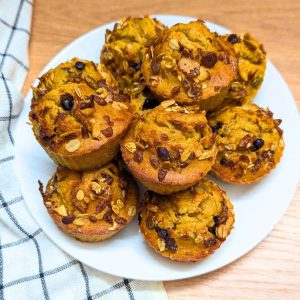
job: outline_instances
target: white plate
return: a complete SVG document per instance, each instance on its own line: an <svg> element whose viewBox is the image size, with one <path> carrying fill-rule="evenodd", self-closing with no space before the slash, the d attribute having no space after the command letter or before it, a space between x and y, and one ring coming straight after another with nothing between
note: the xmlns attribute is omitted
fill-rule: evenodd
<svg viewBox="0 0 300 300"><path fill-rule="evenodd" d="M92 244L79 242L62 233L53 222L47 213L38 190L38 178L45 184L55 170L55 166L36 141L30 127L26 123L32 95L30 91L25 100L24 109L19 119L16 134L16 156L15 165L24 198L30 212L35 220L53 242L70 255L88 265L98 270L115 275L134 279L147 280L170 280L181 279L203 274L220 268L239 258L257 245L272 229L286 210L293 196L299 177L299 155L300 151L299 128L299 115L293 98L283 78L272 64L268 62L266 75L262 88L254 101L263 107L269 107L274 113L276 118L283 118L282 125L286 146L282 160L277 168L265 179L259 183L248 186L234 186L218 182L227 192L234 204L236 216L235 228L229 237L219 250L205 260L195 263L179 263L170 261L151 250L143 240L138 231L137 219L126 228L109 240ZM104 42L104 36L106 28L112 28L113 23L102 26L84 35L66 47L51 60L42 73L64 61L75 56L98 61L100 49ZM186 17L162 15L157 18L169 26L179 22L189 22L193 18ZM229 32L222 27L211 23L206 24L213 30L221 34Z"/></svg>

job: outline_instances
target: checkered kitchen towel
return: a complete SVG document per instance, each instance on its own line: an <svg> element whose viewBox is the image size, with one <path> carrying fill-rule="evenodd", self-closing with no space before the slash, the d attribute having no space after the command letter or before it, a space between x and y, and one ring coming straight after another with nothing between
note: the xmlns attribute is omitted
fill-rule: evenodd
<svg viewBox="0 0 300 300"><path fill-rule="evenodd" d="M95 299L153 299L157 300L168 299L162 283L144 282L111 276L94 270L84 265L80 262L70 257L60 250L46 237L41 229L33 222L26 209L15 178L13 166L14 154L14 130L22 105L23 98L19 91L23 85L28 69L28 43L30 35L30 29L32 6L31 0L0 0L0 300L5 299Z"/></svg>

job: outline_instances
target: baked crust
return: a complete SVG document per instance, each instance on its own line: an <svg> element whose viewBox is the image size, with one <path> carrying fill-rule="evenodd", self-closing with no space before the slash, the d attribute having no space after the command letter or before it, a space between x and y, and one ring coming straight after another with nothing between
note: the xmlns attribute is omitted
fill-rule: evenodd
<svg viewBox="0 0 300 300"><path fill-rule="evenodd" d="M166 28L163 24L154 18L146 16L141 18L135 18L131 17L123 19L118 23L116 23L112 31L107 30L105 37L105 43L101 52L100 60L114 75L118 81L121 92L129 95L132 97L139 95L144 89L145 85L141 71L142 58L147 48L151 46L157 38L160 33Z"/></svg>
<svg viewBox="0 0 300 300"><path fill-rule="evenodd" d="M74 170L83 170L97 168L107 163L113 159L119 148L119 142L126 132L132 119L132 110L127 98L118 94L112 89L104 84L95 91L85 83L70 83L62 86L49 92L40 99L33 99L31 107L30 118L35 136L43 148L56 163Z"/></svg>
<svg viewBox="0 0 300 300"><path fill-rule="evenodd" d="M254 104L245 104L242 106L230 106L212 114L208 119L213 131L218 134L216 138L218 150L217 158L212 168L212 172L222 180L230 183L243 184L247 184L255 182L261 179L277 166L280 160L284 149L283 132L279 127L281 120L272 118L273 114L267 109L263 109Z"/></svg>
<svg viewBox="0 0 300 300"><path fill-rule="evenodd" d="M174 104L176 102L171 100L160 103L161 105L143 114L140 119L133 124L121 143L121 150L124 161L131 173L145 186L151 190L161 194L170 194L187 188L197 183L211 168L216 156L217 150L215 144L214 136L207 122L204 112L192 111Z"/></svg>
<svg viewBox="0 0 300 300"><path fill-rule="evenodd" d="M150 247L163 256L173 260L185 262L197 261L202 259L213 253L216 249L220 247L230 233L234 223L234 216L233 207L225 192L216 184L211 181L203 178L199 183L190 189L166 196L150 193L146 197L145 203L140 213L140 230Z"/></svg>
<svg viewBox="0 0 300 300"><path fill-rule="evenodd" d="M250 102L254 99L263 82L266 68L266 53L262 44L262 43L255 38L250 33L240 34L241 35L232 34L221 36L226 40L231 43L239 59L238 62L238 76L232 83L228 94L224 102L227 103L235 103L242 104Z"/></svg>
<svg viewBox="0 0 300 300"><path fill-rule="evenodd" d="M74 58L70 60L62 63L53 69L51 69L44 74L39 78L39 83L37 87L33 87L33 95L35 99L40 98L53 89L55 89L67 83L86 83L92 88L96 90L104 83L110 87L114 88L117 92L118 86L117 82L113 76L103 64L96 65L94 62L78 58Z"/></svg>
<svg viewBox="0 0 300 300"><path fill-rule="evenodd" d="M129 223L135 215L138 196L138 191L136 185L129 174L122 174L116 163L111 163L97 170L80 172L76 171L72 171L66 168L59 167L48 183L45 192L40 188L44 202L48 212L53 220L60 229L67 234L72 236L81 241L88 242L94 242L106 239L115 234Z"/></svg>
<svg viewBox="0 0 300 300"><path fill-rule="evenodd" d="M210 32L210 31L203 22L198 20L185 24L177 24L166 30L162 33L152 47L149 48L144 56L142 67L142 71L147 85L156 96L161 100L174 99L179 105L197 105L203 110L211 111L217 109L222 103L229 89L230 85L236 76L237 66L237 59L232 45L215 33Z"/></svg>

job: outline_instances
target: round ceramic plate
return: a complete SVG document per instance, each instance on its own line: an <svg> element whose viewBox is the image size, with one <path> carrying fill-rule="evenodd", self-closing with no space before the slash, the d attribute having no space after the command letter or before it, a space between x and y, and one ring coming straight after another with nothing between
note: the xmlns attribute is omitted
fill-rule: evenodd
<svg viewBox="0 0 300 300"><path fill-rule="evenodd" d="M269 107L274 113L276 118L283 119L282 125L286 146L283 157L279 165L267 178L256 184L245 186L230 185L218 182L228 194L234 204L236 219L234 230L221 248L208 258L196 263L179 263L170 261L156 253L147 246L138 230L138 223L136 218L131 224L109 240L96 243L82 243L66 235L59 230L47 213L38 190L38 178L45 184L54 172L56 167L36 141L29 125L26 124L32 95L30 91L27 95L22 113L19 119L16 135L16 155L15 166L25 201L32 216L50 239L68 254L88 265L100 271L123 277L142 280L170 280L181 279L203 274L220 268L239 258L257 245L272 229L286 210L293 196L299 177L299 165L300 139L295 136L299 133L299 116L294 100L288 88L281 75L269 61L263 85L254 102L263 107ZM84 35L66 47L51 60L42 73L64 61L76 56L95 61L99 61L99 54L104 41L105 30L113 27L113 23L102 26ZM156 17L168 26L180 22L186 23L194 19L187 17L164 15ZM223 27L207 22L210 29L221 34L228 33Z"/></svg>

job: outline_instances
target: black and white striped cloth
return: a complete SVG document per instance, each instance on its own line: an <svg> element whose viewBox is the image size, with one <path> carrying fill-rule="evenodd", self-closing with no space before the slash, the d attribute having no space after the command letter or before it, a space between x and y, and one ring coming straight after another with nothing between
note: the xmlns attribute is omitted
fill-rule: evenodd
<svg viewBox="0 0 300 300"><path fill-rule="evenodd" d="M73 259L60 250L45 236L43 232L33 221L26 210L14 173L14 131L18 116L22 108L23 97L20 92L28 70L28 44L30 36L30 29L32 6L31 0L0 0L0 299L31 299L124 299L163 300L167 299L166 293L162 283L158 282L144 282L111 276L94 270Z"/></svg>

